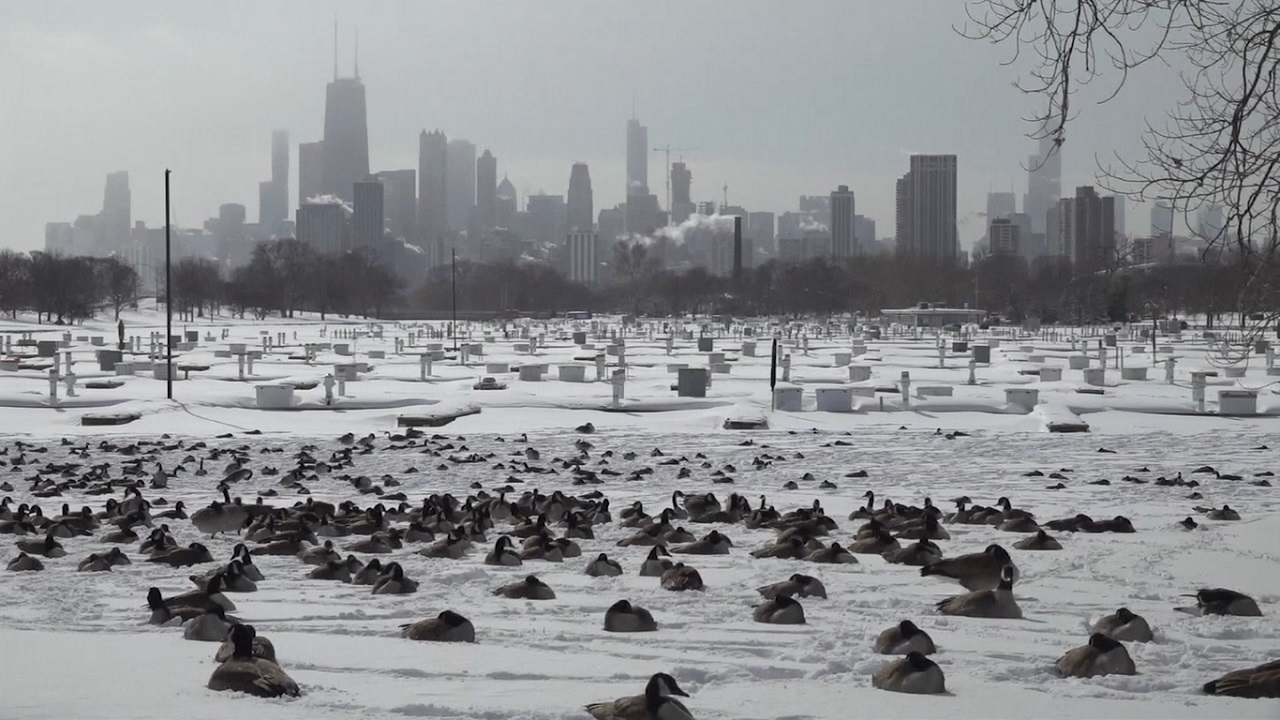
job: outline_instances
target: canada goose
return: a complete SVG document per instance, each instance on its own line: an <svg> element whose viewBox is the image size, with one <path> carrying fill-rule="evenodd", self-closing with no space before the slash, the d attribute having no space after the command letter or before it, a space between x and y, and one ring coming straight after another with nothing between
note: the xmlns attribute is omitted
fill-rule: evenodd
<svg viewBox="0 0 1280 720"><path fill-rule="evenodd" d="M112 566L106 558L95 553L92 553L78 564L77 571L82 572L107 572L111 571Z"/></svg>
<svg viewBox="0 0 1280 720"><path fill-rule="evenodd" d="M1116 533L1135 533L1136 530L1129 519L1123 516L1117 516L1111 519L1094 522L1090 527L1084 529L1085 532L1101 533L1105 532Z"/></svg>
<svg viewBox="0 0 1280 720"><path fill-rule="evenodd" d="M844 548L837 542L833 542L829 547L825 547L814 551L804 558L809 562L828 564L857 564L858 560L854 555Z"/></svg>
<svg viewBox="0 0 1280 720"><path fill-rule="evenodd" d="M1280 659L1251 668L1232 671L1223 676L1204 685L1203 690L1206 694L1248 698L1280 698Z"/></svg>
<svg viewBox="0 0 1280 720"><path fill-rule="evenodd" d="M790 596L777 596L767 600L754 608L752 617L755 622L773 624L806 624L802 606Z"/></svg>
<svg viewBox="0 0 1280 720"><path fill-rule="evenodd" d="M930 636L909 620L904 620L899 623L881 632L874 643L874 651L880 654L901 655L911 652L916 652L926 655L934 654L938 651Z"/></svg>
<svg viewBox="0 0 1280 720"><path fill-rule="evenodd" d="M183 639L208 642L220 642L226 638L228 631L232 625L239 624L238 620L226 617L226 610L218 605L209 605L204 612L184 622Z"/></svg>
<svg viewBox="0 0 1280 720"><path fill-rule="evenodd" d="M758 592L766 599L772 599L778 597L786 597L797 596L805 598L812 596L827 599L827 593L824 585L817 579L807 575L799 574L793 574L786 580L758 588Z"/></svg>
<svg viewBox="0 0 1280 720"><path fill-rule="evenodd" d="M484 560L484 565L499 566L520 566L522 563L521 555L511 548L512 542L510 536L499 536L495 543L493 550L487 554Z"/></svg>
<svg viewBox="0 0 1280 720"><path fill-rule="evenodd" d="M354 585L374 585L384 572L384 569L379 559L375 558L370 560L368 564L353 575L350 582Z"/></svg>
<svg viewBox="0 0 1280 720"><path fill-rule="evenodd" d="M810 551L799 537L791 537L784 540L780 538L777 542L755 550L750 553L752 557L759 558L798 559L805 557Z"/></svg>
<svg viewBox="0 0 1280 720"><path fill-rule="evenodd" d="M850 552L861 554L880 554L900 550L900 543L889 532L886 528L881 527L876 530L875 534L870 537L856 540L849 548Z"/></svg>
<svg viewBox="0 0 1280 720"><path fill-rule="evenodd" d="M1189 516L1184 519L1178 523L1183 529L1188 530L1194 530L1199 526L1194 519Z"/></svg>
<svg viewBox="0 0 1280 720"><path fill-rule="evenodd" d="M346 583L351 583L352 573L346 565L338 561L330 560L324 564L313 568L308 574L308 579L334 581Z"/></svg>
<svg viewBox="0 0 1280 720"><path fill-rule="evenodd" d="M942 614L986 618L1003 618L1014 619L1021 618L1022 614L1012 594L1014 572L1012 566L1006 566L1001 572L1001 579L996 589L978 590L945 599L936 604Z"/></svg>
<svg viewBox="0 0 1280 720"><path fill-rule="evenodd" d="M223 492L225 502L213 502L207 507L196 511L190 515L191 521L200 532L211 535L236 531L243 527L250 516L249 511L241 505L231 501L228 491L224 487Z"/></svg>
<svg viewBox="0 0 1280 720"><path fill-rule="evenodd" d="M873 491L867 491L863 496L868 499L866 505L853 511L848 517L849 520L867 519L871 519L875 512L875 496Z"/></svg>
<svg viewBox="0 0 1280 720"><path fill-rule="evenodd" d="M652 615L646 608L634 606L627 600L619 600L606 611L604 622L604 630L611 632L650 632L658 630L657 624Z"/></svg>
<svg viewBox="0 0 1280 720"><path fill-rule="evenodd" d="M1212 520L1225 521L1237 521L1242 518L1237 511L1225 504L1219 509L1210 509L1205 516Z"/></svg>
<svg viewBox="0 0 1280 720"><path fill-rule="evenodd" d="M608 577L621 576L623 572L621 565L616 561L609 558L605 553L600 553L598 557L587 565L585 569L585 574L592 577Z"/></svg>
<svg viewBox="0 0 1280 720"><path fill-rule="evenodd" d="M305 564L318 566L322 566L329 562L333 561L340 560L341 556L335 550L332 540L326 540L322 545L301 550L297 554L298 559Z"/></svg>
<svg viewBox="0 0 1280 720"><path fill-rule="evenodd" d="M130 528L126 527L107 533L100 538L100 542L107 543L126 544L136 542L139 537L137 533Z"/></svg>
<svg viewBox="0 0 1280 720"><path fill-rule="evenodd" d="M707 555L727 555L732 544L729 538L714 530L702 538L692 543L672 548L672 553Z"/></svg>
<svg viewBox="0 0 1280 720"><path fill-rule="evenodd" d="M254 656L253 641L256 634L252 626L238 625L232 630L231 639L234 648L231 657L214 670L207 685L210 690L242 692L260 697L300 696L300 688L275 662Z"/></svg>
<svg viewBox="0 0 1280 720"><path fill-rule="evenodd" d="M268 638L254 634L252 642L252 648L251 653L253 657L260 658L278 664L274 646ZM221 663L226 661L233 656L235 648L232 638L238 627L242 625L232 625L228 632L226 637L215 654L215 661Z"/></svg>
<svg viewBox="0 0 1280 720"><path fill-rule="evenodd" d="M168 564L173 567L186 567L213 561L212 555L204 545L199 543L191 543L187 548L176 547L169 550L163 554L148 558L148 562Z"/></svg>
<svg viewBox="0 0 1280 720"><path fill-rule="evenodd" d="M374 582L371 593L377 595L386 594L412 594L418 589L418 582L405 577L403 569L398 563L393 562L384 567L384 573Z"/></svg>
<svg viewBox="0 0 1280 720"><path fill-rule="evenodd" d="M695 520L705 515L718 512L722 509L721 504L713 493L709 493L702 495L698 494L690 495L686 495L682 494L684 508L688 514L689 519Z"/></svg>
<svg viewBox="0 0 1280 720"><path fill-rule="evenodd" d="M1098 620L1092 628L1092 632L1101 634L1118 641L1133 642L1149 642L1153 640L1152 630L1144 618L1123 607L1114 613Z"/></svg>
<svg viewBox="0 0 1280 720"><path fill-rule="evenodd" d="M201 575L188 576L197 587L203 588L214 575L221 575L222 587L222 592L231 592L248 593L257 591L257 584L246 577L243 563L239 558L231 560L227 565L216 568Z"/></svg>
<svg viewBox="0 0 1280 720"><path fill-rule="evenodd" d="M937 544L927 539L921 539L910 545L882 553L882 557L889 563L916 566L925 566L937 562L943 558L942 550Z"/></svg>
<svg viewBox="0 0 1280 720"><path fill-rule="evenodd" d="M1132 675L1136 674L1136 669L1132 659L1122 643L1100 633L1093 633L1086 644L1069 651L1055 662L1060 676L1086 678L1109 674Z"/></svg>
<svg viewBox="0 0 1280 720"><path fill-rule="evenodd" d="M690 518L687 510L682 507L679 502L684 496L682 492L678 490L672 493L670 510L672 511L671 515L672 519L683 520Z"/></svg>
<svg viewBox="0 0 1280 720"><path fill-rule="evenodd" d="M185 511L185 505L183 501L178 500L171 509L158 513L155 517L159 519L188 519L188 515Z"/></svg>
<svg viewBox="0 0 1280 720"><path fill-rule="evenodd" d="M697 570L682 563L678 563L661 574L661 585L664 589L673 591L704 590L705 586L700 575Z"/></svg>
<svg viewBox="0 0 1280 720"><path fill-rule="evenodd" d="M34 571L41 571L45 568L39 559L30 556L24 552L20 552L18 556L7 563L6 570L9 571L19 572Z"/></svg>
<svg viewBox="0 0 1280 720"><path fill-rule="evenodd" d="M1062 550L1061 544L1042 529L1037 531L1035 535L1018 541L1014 543L1014 548L1025 550L1054 551L1053 550Z"/></svg>
<svg viewBox="0 0 1280 720"><path fill-rule="evenodd" d="M442 559L461 559L473 546L470 540L464 537L462 528L457 528L450 534L435 541L416 553L424 557Z"/></svg>
<svg viewBox="0 0 1280 720"><path fill-rule="evenodd" d="M534 575L529 575L523 580L503 586L494 590L492 595L514 599L539 600L552 600L556 598L555 592L547 585Z"/></svg>
<svg viewBox="0 0 1280 720"><path fill-rule="evenodd" d="M672 561L661 556L668 554L663 546L654 546L650 551L646 559L641 565L639 575L643 577L660 577L673 566Z"/></svg>
<svg viewBox="0 0 1280 720"><path fill-rule="evenodd" d="M895 535L900 539L910 539L947 540L951 537L948 531L941 527L936 517L930 514L924 516L923 522L919 525L903 529Z"/></svg>
<svg viewBox="0 0 1280 720"><path fill-rule="evenodd" d="M544 538L531 538L534 542L523 549L520 554L522 560L541 560L558 563L564 561L564 553L554 542Z"/></svg>
<svg viewBox="0 0 1280 720"><path fill-rule="evenodd" d="M232 560L238 560L241 564L241 571L244 577L255 582L263 582L265 578L253 560L252 556L244 544L240 543L233 548Z"/></svg>
<svg viewBox="0 0 1280 720"><path fill-rule="evenodd" d="M939 576L958 580L962 586L971 591L986 590L997 587L1001 583L1003 568L1010 567L1012 574L1012 581L1016 582L1019 574L1006 550L999 545L993 544L980 553L973 553L942 560L921 568L921 576Z"/></svg>
<svg viewBox="0 0 1280 720"><path fill-rule="evenodd" d="M1005 532L1024 533L1033 533L1039 531L1040 527L1033 518L1023 516L1012 517L1003 521L998 525L997 529Z"/></svg>
<svg viewBox="0 0 1280 720"><path fill-rule="evenodd" d="M586 709L591 716L597 720L693 720L693 716L687 708L672 696L689 697L667 673L658 673L651 677L643 694L621 698L610 702L587 705Z"/></svg>
<svg viewBox="0 0 1280 720"><path fill-rule="evenodd" d="M946 692L944 676L941 669L932 661L919 652L912 651L904 658L892 661L883 666L872 675L872 682L874 687L884 690L896 692L918 694L940 694Z"/></svg>
<svg viewBox="0 0 1280 720"><path fill-rule="evenodd" d="M49 558L57 558L64 557L66 553L63 547L51 533L40 539L29 539L19 540L14 543L20 551L33 555L40 555Z"/></svg>
<svg viewBox="0 0 1280 720"><path fill-rule="evenodd" d="M1256 617L1262 614L1255 600L1248 596L1233 590L1220 588L1199 589L1196 594L1187 596L1197 598L1196 606L1175 608L1176 610L1194 615L1231 615Z"/></svg>
<svg viewBox="0 0 1280 720"><path fill-rule="evenodd" d="M408 639L420 641L447 642L475 642L475 630L470 620L450 610L443 610L437 617L425 619L414 623L401 625L401 636Z"/></svg>
<svg viewBox="0 0 1280 720"><path fill-rule="evenodd" d="M223 594L224 584L224 573L215 573L196 585L198 589L170 597L164 600L164 604L172 608L182 606L203 608L216 604L228 611L233 611L237 608L234 603Z"/></svg>

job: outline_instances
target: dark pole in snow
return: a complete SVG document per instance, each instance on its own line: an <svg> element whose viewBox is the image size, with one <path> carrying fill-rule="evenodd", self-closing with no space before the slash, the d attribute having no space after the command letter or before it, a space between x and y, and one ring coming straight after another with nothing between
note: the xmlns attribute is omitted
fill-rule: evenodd
<svg viewBox="0 0 1280 720"><path fill-rule="evenodd" d="M451 264L452 286L452 319L453 351L458 351L458 339L459 329L457 317L456 267L456 249L451 248Z"/></svg>
<svg viewBox="0 0 1280 720"><path fill-rule="evenodd" d="M173 400L172 333L172 294L171 261L170 178L170 170L166 169L164 174L165 186L165 258L166 286L165 290L166 310L166 383L167 399Z"/></svg>

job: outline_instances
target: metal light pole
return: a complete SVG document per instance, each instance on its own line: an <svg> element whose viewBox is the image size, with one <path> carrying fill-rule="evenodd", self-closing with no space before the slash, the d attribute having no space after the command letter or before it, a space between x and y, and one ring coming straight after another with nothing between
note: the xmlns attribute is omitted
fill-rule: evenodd
<svg viewBox="0 0 1280 720"><path fill-rule="evenodd" d="M167 400L173 400L172 333L172 307L171 246L170 193L170 170L166 169L164 173L165 195L165 265L166 285L165 289L166 311L166 382Z"/></svg>
<svg viewBox="0 0 1280 720"><path fill-rule="evenodd" d="M458 341L459 329L457 317L456 267L456 249L451 247L452 305L453 341L453 351L458 351Z"/></svg>

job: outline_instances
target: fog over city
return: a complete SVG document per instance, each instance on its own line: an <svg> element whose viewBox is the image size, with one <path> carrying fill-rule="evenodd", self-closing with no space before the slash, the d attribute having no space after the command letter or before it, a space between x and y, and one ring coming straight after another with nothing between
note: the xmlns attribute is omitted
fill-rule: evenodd
<svg viewBox="0 0 1280 720"><path fill-rule="evenodd" d="M336 18L338 73L352 76L359 36L359 76L366 90L369 170L418 167L419 132L438 129L497 157L497 177L511 180L523 212L527 195L564 195L573 162L589 164L596 212L626 202L626 125L632 114L647 127L649 148L667 147L692 173L691 200L779 214L796 210L800 195L824 196L843 183L856 195L857 213L877 222L877 239L893 238L895 186L913 153L957 155L957 230L962 251L985 235L988 191L1027 192L1027 158L1037 151L1024 118L1038 112L1038 101L1012 87L1025 63L1002 66L1012 51L965 39L956 31L966 23L963 3L907 3L860 0L646 2L327 2L298 1L171 3L125 0L117 2L6 3L0 10L0 111L2 246L24 251L45 247L45 225L100 211L106 174L128 171L134 221L163 225L162 170L172 168L174 224L198 228L226 203L244 204L249 222L259 218L259 182L270 176L272 130L289 131L289 221L297 209L299 145L324 136L325 87L334 77ZM1175 70L1154 63L1131 75L1126 92L1105 106L1092 103L1113 86L1104 82L1073 99L1079 115L1062 150L1062 194L1095 181L1096 158L1139 151L1143 118L1159 119L1179 94ZM649 189L667 211L664 153L648 155ZM1146 233L1148 212L1130 204L1125 223L1135 233Z"/></svg>

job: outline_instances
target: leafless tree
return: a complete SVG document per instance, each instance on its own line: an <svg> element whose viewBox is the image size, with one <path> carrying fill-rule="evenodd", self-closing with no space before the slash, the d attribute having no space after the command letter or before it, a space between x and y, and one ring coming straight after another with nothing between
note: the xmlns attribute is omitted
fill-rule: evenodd
<svg viewBox="0 0 1280 720"><path fill-rule="evenodd" d="M1099 166L1100 183L1138 201L1164 199L1190 218L1206 208L1221 208L1224 223L1203 228L1189 220L1188 224L1201 236L1206 255L1234 262L1234 309L1243 317L1265 317L1251 328L1256 332L1275 323L1280 300L1277 268L1280 264L1280 3L1276 0L971 0L967 6L969 21L959 30L964 36L1011 47L1014 59L1027 52L1033 54L1033 67L1018 85L1024 92L1041 97L1041 110L1029 119L1033 137L1052 139L1055 150L1067 141L1070 124L1081 111L1071 103L1079 90L1094 83L1105 83L1104 103L1123 91L1130 71L1153 61L1180 67L1183 92L1161 121L1148 120L1139 157L1115 157Z"/></svg>

